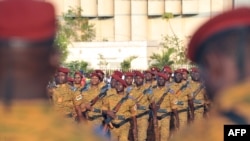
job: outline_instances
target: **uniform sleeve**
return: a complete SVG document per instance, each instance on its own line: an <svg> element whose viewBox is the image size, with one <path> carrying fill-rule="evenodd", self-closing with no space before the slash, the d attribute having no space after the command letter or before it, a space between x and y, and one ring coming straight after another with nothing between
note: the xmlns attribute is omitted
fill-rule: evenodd
<svg viewBox="0 0 250 141"><path fill-rule="evenodd" d="M104 110L109 110L109 99L111 98L108 97L106 97L102 99L102 104L101 109Z"/></svg>
<svg viewBox="0 0 250 141"><path fill-rule="evenodd" d="M135 102L131 100L130 99L131 106L130 104L129 108L131 115L131 117L134 116L138 115L137 114L137 107Z"/></svg>
<svg viewBox="0 0 250 141"><path fill-rule="evenodd" d="M178 100L174 95L170 94L169 96L170 108L173 109L177 109L178 106L175 104Z"/></svg>

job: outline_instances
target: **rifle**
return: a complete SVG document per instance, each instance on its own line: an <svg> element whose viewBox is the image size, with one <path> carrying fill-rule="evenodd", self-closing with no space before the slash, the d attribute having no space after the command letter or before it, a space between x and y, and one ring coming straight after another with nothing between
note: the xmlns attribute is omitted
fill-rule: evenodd
<svg viewBox="0 0 250 141"><path fill-rule="evenodd" d="M122 104L128 99L129 93L127 93L126 96L121 99L112 110L114 113L117 113L119 110ZM111 122L113 119L107 115L106 119L104 121L104 125L103 129L104 131L108 131L109 125L111 129L112 127L113 129L113 126Z"/></svg>
<svg viewBox="0 0 250 141"><path fill-rule="evenodd" d="M168 88L163 94L157 102L154 107L153 109L152 107L152 117L150 121L153 122L154 135L155 139L153 140L159 141L160 139L160 133L158 127L157 111L160 110L155 108L159 107L160 107L160 106L163 101L165 97L168 93L170 90L170 88Z"/></svg>
<svg viewBox="0 0 250 141"><path fill-rule="evenodd" d="M193 97L195 105L196 104L201 104L201 102L200 101L195 99L195 98L204 87L203 83L202 85L201 83L200 85L193 93Z"/></svg>
<svg viewBox="0 0 250 141"><path fill-rule="evenodd" d="M185 89L185 87L186 89L189 83L189 81L188 81L183 85L182 85L178 91L175 93L177 94L181 91Z"/></svg>
<svg viewBox="0 0 250 141"><path fill-rule="evenodd" d="M110 86L106 85L102 87L100 92L95 98L90 101L90 106L94 106L97 101L105 96L106 96L107 92L109 88L109 87ZM88 119L87 112L89 111L84 111L86 112L82 112L83 116L87 119Z"/></svg>

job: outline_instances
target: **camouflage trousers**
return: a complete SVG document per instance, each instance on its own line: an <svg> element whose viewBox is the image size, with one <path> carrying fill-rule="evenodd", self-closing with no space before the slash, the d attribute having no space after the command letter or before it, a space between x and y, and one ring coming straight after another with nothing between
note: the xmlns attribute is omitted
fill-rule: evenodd
<svg viewBox="0 0 250 141"><path fill-rule="evenodd" d="M149 116L147 115L142 116L144 117L137 118L137 122L138 134L138 141L146 141L147 137L147 133L148 123Z"/></svg>
<svg viewBox="0 0 250 141"><path fill-rule="evenodd" d="M170 132L170 117L168 117L170 116L166 117L160 120L158 120L158 126L160 134L160 141L168 141Z"/></svg>
<svg viewBox="0 0 250 141"><path fill-rule="evenodd" d="M128 141L128 137L130 125L130 123L128 122L126 123L120 127L118 128L114 128L110 130L111 134L111 141Z"/></svg>
<svg viewBox="0 0 250 141"><path fill-rule="evenodd" d="M204 108L202 107L200 108L195 110L194 113L194 119L195 121L203 119L204 115L203 117L204 113Z"/></svg>

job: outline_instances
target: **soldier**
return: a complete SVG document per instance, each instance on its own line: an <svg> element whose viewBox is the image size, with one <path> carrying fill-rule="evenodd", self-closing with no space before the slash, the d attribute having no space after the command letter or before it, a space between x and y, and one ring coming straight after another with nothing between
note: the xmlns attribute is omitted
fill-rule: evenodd
<svg viewBox="0 0 250 141"><path fill-rule="evenodd" d="M149 116L149 104L152 103L152 99L153 93L150 85L147 87L143 85L144 81L144 76L141 72L137 71L135 73L135 85L131 91L130 93L131 98L137 103L137 108L138 112L137 116L138 134L138 140L141 141L145 141L147 137L147 132Z"/></svg>
<svg viewBox="0 0 250 141"><path fill-rule="evenodd" d="M69 69L61 67L57 70L56 81L58 84L57 85L53 90L52 93L53 93L52 96L53 103L56 111L60 113L64 116L69 118L74 119L76 115L73 102L74 96L74 91L72 88L72 86L68 85L67 81L69 70Z"/></svg>
<svg viewBox="0 0 250 141"><path fill-rule="evenodd" d="M152 87L157 85L156 81L153 81L153 76L154 74L149 70L147 70L144 72L145 82L144 84L146 88L147 87L152 86Z"/></svg>
<svg viewBox="0 0 250 141"><path fill-rule="evenodd" d="M76 90L76 91L80 91L83 87L81 83L81 82L83 78L83 76L81 72L77 71L74 73L74 85L73 85Z"/></svg>
<svg viewBox="0 0 250 141"><path fill-rule="evenodd" d="M172 71L171 67L167 66L164 66L161 72L166 74L168 78L168 80L166 82L166 86L169 87L170 86L172 82L171 79L172 75Z"/></svg>
<svg viewBox="0 0 250 141"><path fill-rule="evenodd" d="M181 69L182 73L183 81L184 83L188 81L189 81L189 71L187 69L183 68Z"/></svg>
<svg viewBox="0 0 250 141"><path fill-rule="evenodd" d="M104 77L105 75L103 71L98 69L94 71L94 72L98 74L100 78L100 82L99 87L101 88L107 84L104 82Z"/></svg>
<svg viewBox="0 0 250 141"><path fill-rule="evenodd" d="M226 11L214 17L201 26L192 37L188 47L188 58L199 65L201 69L201 74L204 78L207 93L210 99L213 100L213 110L211 111L209 119L204 122L195 123L188 131L183 132L181 136L177 140L182 140L184 139L190 141L196 140L211 141L220 141L224 139L224 125L231 124L249 124L250 118L249 112L250 104L249 99L250 95L249 94L249 50L250 45L249 41L250 33L250 8L243 8L238 8L228 11Z"/></svg>
<svg viewBox="0 0 250 141"><path fill-rule="evenodd" d="M113 78L117 76L120 78L122 78L122 74L123 75L120 71L114 71L112 76L111 77L111 81L110 88L107 92L107 95L115 94L116 92L115 88L116 82L117 81Z"/></svg>
<svg viewBox="0 0 250 141"><path fill-rule="evenodd" d="M203 118L205 114L209 114L207 113L209 102L208 100L205 92L205 88L203 82L201 81L200 74L198 68L191 68L190 72L191 76L190 86L191 84L190 90L191 88L194 104L194 119L195 121L199 120Z"/></svg>
<svg viewBox="0 0 250 141"><path fill-rule="evenodd" d="M130 127L132 128L134 141L137 141L137 135L136 108L136 104L133 100L129 98L129 94L124 91L127 85L126 85L125 81L120 78L116 76L113 78L116 80L116 84L115 88L117 93L116 94L112 94L107 97L103 100L103 105L102 112L108 116L105 120L105 125L106 123L108 127L109 126L111 133L111 140L114 141L127 141L128 139L128 135ZM133 124L131 124L127 121L131 120Z"/></svg>
<svg viewBox="0 0 250 141"><path fill-rule="evenodd" d="M153 84L157 85L157 73L160 72L160 69L156 67L151 67L150 70L153 74Z"/></svg>
<svg viewBox="0 0 250 141"><path fill-rule="evenodd" d="M2 0L0 3L0 72L0 114L2 115L0 118L0 140L12 141L16 140L33 141L44 140L48 141L63 140L89 140L98 141L103 139L95 137L88 129L78 128L54 112L47 100L46 87L50 77L54 75L56 69L59 65L59 55L53 45L54 38L56 33L56 17L54 7L48 2L34 0Z"/></svg>
<svg viewBox="0 0 250 141"><path fill-rule="evenodd" d="M158 129L154 131L159 133L155 133L156 139L160 140L161 141L166 141L169 139L170 135L170 117L172 113L176 120L176 127L179 128L179 118L176 104L174 104L175 99L176 100L175 96L171 93L171 89L168 87L164 87L166 86L165 82L169 80L169 76L163 73L159 73L157 74L158 76L157 87L154 89L154 93L153 98L156 105L155 109L153 108L157 113ZM157 127L153 126L156 128L157 128ZM156 137L159 136L158 138Z"/></svg>
<svg viewBox="0 0 250 141"><path fill-rule="evenodd" d="M100 77L97 73L93 72L90 77L91 78L90 83L90 87L84 91L81 91L83 92L77 94L74 99L74 103L76 107L77 115L79 119L80 122L84 121L88 121L89 124L93 126L98 128L101 127L103 119L101 111L102 102L101 99L102 97L93 103L92 103L95 98L97 98L100 93L100 88L99 86L101 78Z"/></svg>
<svg viewBox="0 0 250 141"><path fill-rule="evenodd" d="M133 80L134 74L131 72L127 72L124 74L125 78L126 79L124 79L126 83L127 87L132 87L133 85Z"/></svg>
<svg viewBox="0 0 250 141"><path fill-rule="evenodd" d="M174 82L170 87L171 91L175 97L176 99L177 100L173 103L177 106L179 115L180 128L185 128L183 127L187 126L188 121L190 121L192 122L194 118L194 112L193 101L193 97L192 97L190 88L187 85L187 83L183 83L182 80L182 70L178 69L179 70L175 70L174 75ZM176 125L176 120L175 123Z"/></svg>

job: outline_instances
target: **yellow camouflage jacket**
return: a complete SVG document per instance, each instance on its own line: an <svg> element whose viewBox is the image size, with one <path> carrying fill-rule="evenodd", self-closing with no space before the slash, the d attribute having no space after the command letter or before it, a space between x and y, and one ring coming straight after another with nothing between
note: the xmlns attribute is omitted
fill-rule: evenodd
<svg viewBox="0 0 250 141"><path fill-rule="evenodd" d="M152 88L151 91L149 93L143 94L143 91L149 88L149 86L143 85L140 87L133 87L130 93L130 95L131 99L132 99L137 103L138 107L137 106L138 114L143 113L147 110L149 110L149 105L152 101L153 96L153 92Z"/></svg>
<svg viewBox="0 0 250 141"><path fill-rule="evenodd" d="M176 141L182 141L183 139L186 141L223 141L224 139L224 125L231 124L241 124L232 120L232 116L226 116L225 113L233 112L233 113L242 118L248 123L246 124L250 124L250 116L249 112L250 106L250 82L244 82L237 85L222 91L218 94L213 104L213 109L210 114L210 118L202 120L193 124L188 128L182 131L180 136L175 136L177 137L173 140Z"/></svg>
<svg viewBox="0 0 250 141"><path fill-rule="evenodd" d="M190 87L182 87L187 83L172 83L170 87L171 90L170 91L171 94L174 95L175 99L174 103L178 108L178 110L187 109L188 107L188 100L192 99L192 96ZM180 89L183 88L182 90Z"/></svg>
<svg viewBox="0 0 250 141"><path fill-rule="evenodd" d="M112 121L112 123L116 123L117 124L126 119L136 115L136 104L132 99L128 98L125 102L123 102L117 113L116 112L117 118ZM102 111L103 110L113 110L113 109L118 103L125 95L112 94L103 99Z"/></svg>
<svg viewBox="0 0 250 141"><path fill-rule="evenodd" d="M73 101L75 93L70 85L66 84L60 84L62 85L57 85L52 91L52 98L55 109L57 111L62 114L66 115L72 113L72 114L76 112L75 111Z"/></svg>
<svg viewBox="0 0 250 141"><path fill-rule="evenodd" d="M91 127L83 126L78 126L75 124L57 114L49 104L48 102L41 100L34 100L32 101L16 101L9 107L4 106L3 103L0 103L0 114L3 116L0 116L0 140L5 141L103 141L104 139L96 133L92 132Z"/></svg>
<svg viewBox="0 0 250 141"><path fill-rule="evenodd" d="M208 102L208 100L206 96L205 97L206 91L205 93L205 88L202 88L199 92L198 91L197 90L200 88L202 84L200 82L190 81L190 85L191 93L193 97L194 101L194 105L195 107L201 105L207 104ZM199 93L195 93L197 94L193 93L195 92L197 91L197 92Z"/></svg>
<svg viewBox="0 0 250 141"><path fill-rule="evenodd" d="M160 111L162 111L157 113L157 115L161 115L163 112L163 111L169 112L172 112L172 109L177 109L177 107L174 103L176 98L175 97L174 95L169 92L168 93L164 98L164 99L160 105ZM166 87L160 88L158 87L154 89L154 92L152 100L153 98L156 104L157 104L157 103L161 98L164 93L167 92L168 88Z"/></svg>

